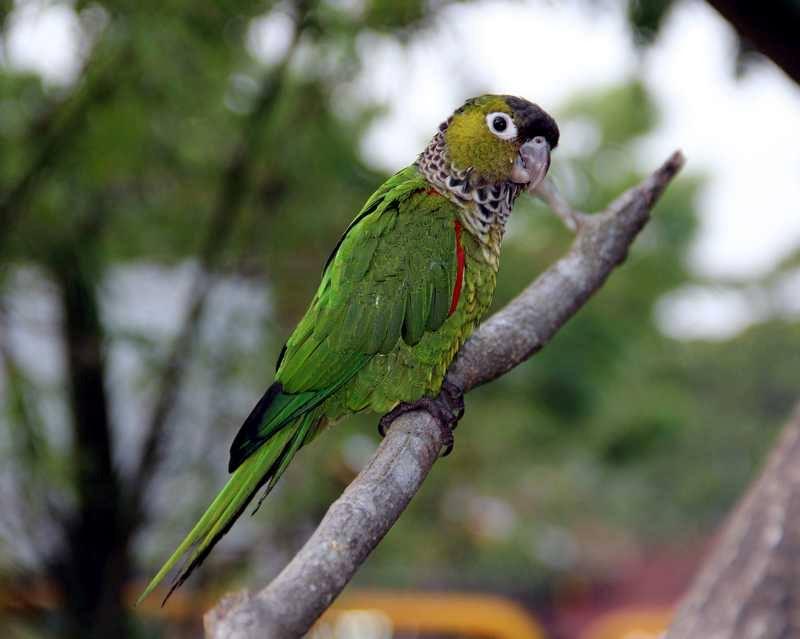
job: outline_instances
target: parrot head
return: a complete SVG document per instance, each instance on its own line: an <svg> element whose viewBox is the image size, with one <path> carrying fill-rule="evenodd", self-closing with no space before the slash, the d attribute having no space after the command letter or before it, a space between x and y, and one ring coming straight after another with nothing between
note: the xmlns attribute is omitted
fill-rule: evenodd
<svg viewBox="0 0 800 639"><path fill-rule="evenodd" d="M540 107L522 98L504 95L483 95L466 101L440 128L441 139L444 143L443 154L449 162L451 171L456 174L469 173L469 180L474 187L506 182L518 184L524 188L533 189L545 176L550 164L550 153L558 144L559 130L555 120Z"/></svg>
<svg viewBox="0 0 800 639"><path fill-rule="evenodd" d="M494 264L498 263L501 238L516 198L523 190L532 191L544 180L550 165L550 152L558 145L559 129L553 118L537 105L519 97L504 95L485 95L468 100L444 122L415 163L421 174L436 191L459 206L461 220L469 231L482 242L487 251L487 259Z"/></svg>

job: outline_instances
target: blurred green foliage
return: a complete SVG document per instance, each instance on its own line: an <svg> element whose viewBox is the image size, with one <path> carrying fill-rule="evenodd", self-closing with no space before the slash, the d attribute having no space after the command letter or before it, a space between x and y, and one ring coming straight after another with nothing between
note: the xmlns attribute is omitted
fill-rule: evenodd
<svg viewBox="0 0 800 639"><path fill-rule="evenodd" d="M628 0L628 18L631 24L634 39L637 44L650 44L655 38L669 10L673 4L673 0Z"/></svg>
<svg viewBox="0 0 800 639"><path fill-rule="evenodd" d="M36 77L0 66L0 132L5 152L0 154L0 212L5 222L0 248L1 328L13 322L20 272L32 267L45 284L40 295L59 301L59 270L77 262L101 302L102 344L111 360L125 352L137 363L127 376L102 379L112 398L110 432L122 483L130 481L138 458L129 431L143 430L174 335L113 322L107 305L121 269L157 266L154 280L202 262L219 282L240 284L247 298L267 297L266 311L235 311L209 294L176 401L144 512L125 529L131 533L129 577L142 577L161 562L222 483L230 438L271 376L277 352L314 292L324 260L352 216L384 177L361 161L358 143L380 110L342 90L359 70L356 37L377 30L407 39L442 3L373 1L299 4L240 1L233 3L78 3L74 5L94 41L84 71L73 87L49 89ZM398 586L473 586L525 593L547 591L571 575L606 577L619 557L642 547L695 540L709 533L745 485L795 399L800 362L784 355L800 349L800 326L775 319L722 342L677 342L658 331L654 309L663 295L692 281L685 255L696 230L695 198L703 178L685 173L671 186L626 263L577 317L531 362L470 395L453 455L437 465L424 488L360 573L358 583ZM61 552L59 516L82 508L72 482L78 465L66 380L42 381L19 364L7 338L3 352L3 412L0 457L14 487L30 498L22 513L5 507L2 518L23 518L54 532L42 541L40 560L20 559L13 525L1 527L7 542L0 555L8 576L43 577ZM302 453L256 517L240 523L187 588L252 583L272 575L299 545L377 442L376 416L359 416L339 425ZM575 98L555 113L562 125L580 121L595 134L583 152L555 156L555 176L578 208L598 210L653 167L639 166L631 149L659 120L644 85L634 82ZM566 250L571 236L540 204L525 200L518 205L505 245L496 303L499 308ZM296 31L294 42L272 62L259 61L245 45L252 22L264 15L287 17ZM657 29L667 3L631 3L633 20L647 33ZM138 291L127 290L124 308L136 308ZM56 343L64 339L57 321L48 334ZM50 619L44 627L58 634L62 626ZM140 406L131 418L123 399Z"/></svg>

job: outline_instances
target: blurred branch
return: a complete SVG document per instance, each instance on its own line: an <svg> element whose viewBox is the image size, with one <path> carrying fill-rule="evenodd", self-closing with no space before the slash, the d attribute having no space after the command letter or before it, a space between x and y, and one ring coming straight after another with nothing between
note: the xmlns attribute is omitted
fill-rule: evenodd
<svg viewBox="0 0 800 639"><path fill-rule="evenodd" d="M322 612L332 603L376 545L390 529L420 487L443 447L441 432L433 418L425 411L417 411L398 418L368 464L328 511L311 538L273 582L254 596L246 592L225 598L205 616L206 637L210 639L288 639L303 636ZM568 254L547 270L506 307L487 320L466 343L448 373L447 379L467 391L501 376L540 350L604 282L614 268L625 259L630 245L649 218L651 209L663 191L684 164L683 155L676 151L662 167L636 187L619 196L603 213L578 217L578 233Z"/></svg>
<svg viewBox="0 0 800 639"><path fill-rule="evenodd" d="M665 639L687 639L699 637L713 637L717 639L775 639L800 636L800 617L796 614L800 604L800 581L796 578L800 570L800 471L800 404L772 451L761 475L751 486L731 515L720 538L683 601Z"/></svg>
<svg viewBox="0 0 800 639"><path fill-rule="evenodd" d="M800 57L797 44L800 31L800 4L795 0L775 0L763 3L748 2L740 0L708 0L709 4L715 8L736 30L742 38L749 42L763 54L769 58L797 83L800 84Z"/></svg>
<svg viewBox="0 0 800 639"><path fill-rule="evenodd" d="M33 141L39 141L31 163L13 185L0 194L0 226L3 230L0 241L7 238L20 217L33 188L49 167L57 163L83 129L84 120L89 110L98 103L109 99L120 86L118 70L125 65L130 52L129 46L122 46L115 55L110 55L106 47L96 44L93 54L85 63L78 88L62 100L52 105L32 125L27 137L33 147Z"/></svg>
<svg viewBox="0 0 800 639"><path fill-rule="evenodd" d="M164 365L159 387L160 391L148 424L140 461L130 486L130 503L134 521L142 521L142 504L159 461L166 424L174 405L197 338L203 313L212 285L211 270L234 229L251 181L253 166L261 137L260 129L276 104L287 76L287 71L304 29L307 10L306 3L300 3L291 44L282 60L265 78L255 103L243 124L240 139L232 152L222 175L206 238L200 252L197 273L190 292L187 315Z"/></svg>

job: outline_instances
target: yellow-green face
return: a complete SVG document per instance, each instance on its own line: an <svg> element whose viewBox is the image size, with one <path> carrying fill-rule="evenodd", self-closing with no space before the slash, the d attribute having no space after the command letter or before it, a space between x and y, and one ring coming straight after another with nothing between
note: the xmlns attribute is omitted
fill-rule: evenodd
<svg viewBox="0 0 800 639"><path fill-rule="evenodd" d="M453 116L445 133L451 163L460 171L471 167L475 176L489 183L508 181L521 146L536 135L543 135L553 149L558 141L558 129L553 119L537 106L523 99L511 96L485 95L467 101Z"/></svg>

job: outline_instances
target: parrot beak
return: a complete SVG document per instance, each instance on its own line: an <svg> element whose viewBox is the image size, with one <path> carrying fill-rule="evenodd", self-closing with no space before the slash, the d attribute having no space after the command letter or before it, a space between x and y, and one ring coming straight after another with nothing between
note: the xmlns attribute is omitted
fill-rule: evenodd
<svg viewBox="0 0 800 639"><path fill-rule="evenodd" d="M514 183L524 184L529 191L535 189L545 177L550 165L550 146L543 136L538 136L522 145L512 168L511 179Z"/></svg>

